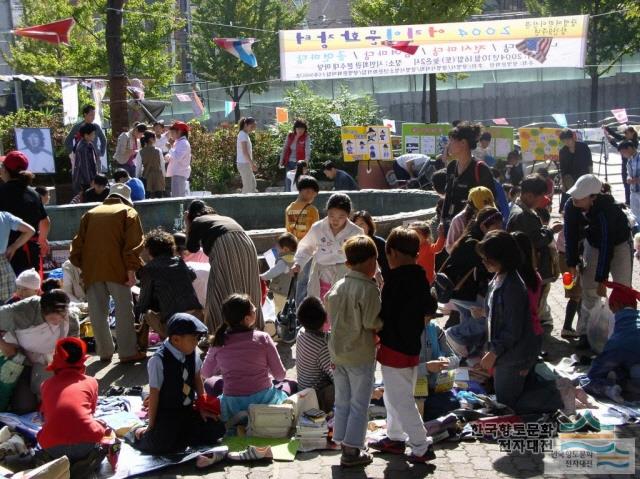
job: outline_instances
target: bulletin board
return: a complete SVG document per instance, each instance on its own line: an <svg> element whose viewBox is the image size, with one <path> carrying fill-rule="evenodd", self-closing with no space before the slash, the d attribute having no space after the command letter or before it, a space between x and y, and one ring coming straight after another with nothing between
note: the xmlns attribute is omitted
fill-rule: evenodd
<svg viewBox="0 0 640 479"><path fill-rule="evenodd" d="M345 126L341 127L341 140L345 162L364 161L388 161L393 160L393 154L390 129L387 127L379 125L369 125L365 126Z"/></svg>
<svg viewBox="0 0 640 479"><path fill-rule="evenodd" d="M510 127L500 127L493 126L483 129L492 135L492 139L489 148L493 157L497 160L506 160L508 155L514 148L514 128Z"/></svg>
<svg viewBox="0 0 640 479"><path fill-rule="evenodd" d="M448 141L448 134L452 127L447 123L428 124L420 123L404 123L402 126L402 149L403 153L414 153L427 155L433 157L441 154Z"/></svg>
<svg viewBox="0 0 640 479"><path fill-rule="evenodd" d="M563 129L555 128L521 128L518 130L522 153L523 163L529 163L547 161L559 161L559 150L562 144L558 136Z"/></svg>

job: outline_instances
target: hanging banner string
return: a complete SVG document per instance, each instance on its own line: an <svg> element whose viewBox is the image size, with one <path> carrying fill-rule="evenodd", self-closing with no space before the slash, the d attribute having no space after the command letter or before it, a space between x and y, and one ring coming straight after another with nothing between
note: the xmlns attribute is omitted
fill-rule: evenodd
<svg viewBox="0 0 640 479"><path fill-rule="evenodd" d="M226 24L207 21L195 20L188 17L183 17L181 16L177 18L194 23L232 28L242 30L247 30L254 31L277 34L278 31L235 25ZM166 19L166 15L162 14L153 14L140 11L124 9L117 9L109 7L105 10L117 11L115 12L137 14L149 17L160 17Z"/></svg>

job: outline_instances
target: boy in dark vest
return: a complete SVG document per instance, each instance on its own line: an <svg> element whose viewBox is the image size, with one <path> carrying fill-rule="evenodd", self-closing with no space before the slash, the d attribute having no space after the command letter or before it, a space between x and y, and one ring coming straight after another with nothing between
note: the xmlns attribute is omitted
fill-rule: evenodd
<svg viewBox="0 0 640 479"><path fill-rule="evenodd" d="M207 327L195 317L186 313L176 313L169 320L167 324L168 337L148 362L150 393L148 400L148 426L134 430L135 447L148 454L164 454L182 452L187 447L215 444L225 433L225 426L219 419L219 403L216 398L208 398L205 394L200 374L201 360L195 351L200 337L207 334Z"/></svg>

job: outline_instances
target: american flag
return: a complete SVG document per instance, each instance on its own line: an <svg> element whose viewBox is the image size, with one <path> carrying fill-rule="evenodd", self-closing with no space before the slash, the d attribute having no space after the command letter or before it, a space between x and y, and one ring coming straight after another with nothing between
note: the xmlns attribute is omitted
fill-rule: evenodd
<svg viewBox="0 0 640 479"><path fill-rule="evenodd" d="M516 46L517 50L524 54L533 58L539 62L544 64L553 39L552 37L537 37L535 38L528 38L520 42Z"/></svg>

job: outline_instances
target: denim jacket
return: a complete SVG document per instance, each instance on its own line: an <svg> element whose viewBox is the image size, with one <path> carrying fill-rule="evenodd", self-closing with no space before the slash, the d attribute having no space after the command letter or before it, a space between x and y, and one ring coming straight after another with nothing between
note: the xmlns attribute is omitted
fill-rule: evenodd
<svg viewBox="0 0 640 479"><path fill-rule="evenodd" d="M517 272L509 272L499 286L495 278L490 284L487 299L487 311L492 312L489 321L489 350L497 354L496 366L521 366L526 367L532 365L536 358L536 346L530 314L527 290L522 279Z"/></svg>
<svg viewBox="0 0 640 479"><path fill-rule="evenodd" d="M634 366L640 365L640 311L629 308L616 312L613 333L607 342L603 350L594 360L588 373L589 383L583 387L588 393L598 396L606 397L606 388L615 384L619 384L628 378L630 369ZM611 380L608 376L610 372L616 372L616 381Z"/></svg>

